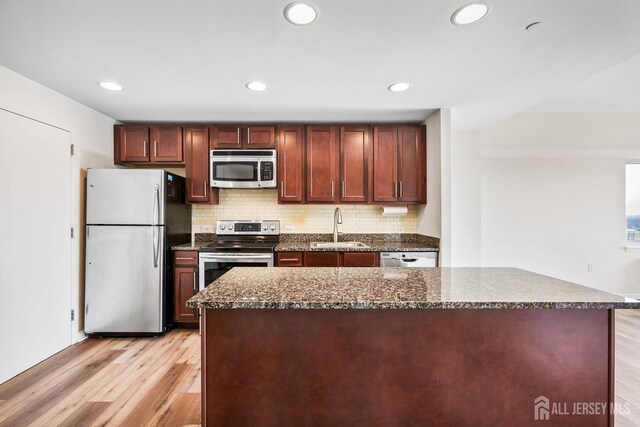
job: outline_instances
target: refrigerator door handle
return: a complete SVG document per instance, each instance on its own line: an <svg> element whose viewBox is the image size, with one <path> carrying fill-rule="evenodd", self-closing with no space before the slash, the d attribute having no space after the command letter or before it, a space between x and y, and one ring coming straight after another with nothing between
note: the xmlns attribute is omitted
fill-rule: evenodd
<svg viewBox="0 0 640 427"><path fill-rule="evenodd" d="M160 211L159 213L160 205L159 185L157 183L155 186L155 194L153 212L153 231L152 235L153 243L153 254L154 268L158 267L159 250L160 238L160 234L158 231L158 226Z"/></svg>

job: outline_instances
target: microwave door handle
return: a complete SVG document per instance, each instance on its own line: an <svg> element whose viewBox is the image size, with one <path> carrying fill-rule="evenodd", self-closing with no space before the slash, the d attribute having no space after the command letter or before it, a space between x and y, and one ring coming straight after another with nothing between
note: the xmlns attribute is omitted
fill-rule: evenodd
<svg viewBox="0 0 640 427"><path fill-rule="evenodd" d="M261 187L261 161L257 161L257 179L258 187Z"/></svg>

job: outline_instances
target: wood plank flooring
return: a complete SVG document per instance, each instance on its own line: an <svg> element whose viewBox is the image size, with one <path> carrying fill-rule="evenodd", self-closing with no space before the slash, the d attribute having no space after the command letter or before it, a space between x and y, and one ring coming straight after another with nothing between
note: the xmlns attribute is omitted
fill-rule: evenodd
<svg viewBox="0 0 640 427"><path fill-rule="evenodd" d="M200 338L197 330L173 330L164 338L119 339L115 338L88 340L63 351L0 386L0 426L162 426L200 425Z"/></svg>
<svg viewBox="0 0 640 427"><path fill-rule="evenodd" d="M200 338L197 330L174 330L164 338L91 339L71 347L0 386L0 426L191 426L200 424ZM616 315L616 402L628 408L630 413L616 415L616 427L640 426L640 311L620 310Z"/></svg>

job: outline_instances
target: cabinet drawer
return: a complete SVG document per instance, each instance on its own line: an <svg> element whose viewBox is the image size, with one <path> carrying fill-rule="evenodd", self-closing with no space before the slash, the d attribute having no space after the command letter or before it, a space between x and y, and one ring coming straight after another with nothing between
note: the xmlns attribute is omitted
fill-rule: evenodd
<svg viewBox="0 0 640 427"><path fill-rule="evenodd" d="M191 266L198 267L198 251L175 251L174 254L175 266Z"/></svg>
<svg viewBox="0 0 640 427"><path fill-rule="evenodd" d="M306 252L304 255L304 266L309 267L340 267L340 253L336 252Z"/></svg>
<svg viewBox="0 0 640 427"><path fill-rule="evenodd" d="M295 267L302 267L303 263L302 262L302 252L277 252L277 266L286 267L284 266Z"/></svg>
<svg viewBox="0 0 640 427"><path fill-rule="evenodd" d="M343 265L346 267L377 267L379 264L379 252L344 252Z"/></svg>

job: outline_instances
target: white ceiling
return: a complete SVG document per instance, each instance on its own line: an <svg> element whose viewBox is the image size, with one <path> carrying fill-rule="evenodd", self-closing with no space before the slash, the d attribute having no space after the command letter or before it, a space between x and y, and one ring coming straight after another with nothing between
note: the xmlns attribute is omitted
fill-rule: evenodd
<svg viewBox="0 0 640 427"><path fill-rule="evenodd" d="M215 1L211 0L1 0L0 5L0 64L121 121L401 121L422 121L434 108L451 107L455 129L474 129L527 108L569 86L640 52L640 2L636 0L510 0L491 0L493 10L484 20L464 28L450 24L450 15L467 0L313 0L319 9L319 20L307 27L293 26L283 19L282 11L288 0ZM122 93L110 93L96 86L99 80L114 80L126 86ZM249 92L243 85L253 79L266 82L270 88L262 93ZM413 85L407 92L391 93L386 89L390 82L407 81ZM532 21L544 21L542 29L526 33L524 27Z"/></svg>
<svg viewBox="0 0 640 427"><path fill-rule="evenodd" d="M594 112L617 113L640 112L640 55L637 55L598 73L558 93L528 109L533 112Z"/></svg>

